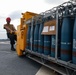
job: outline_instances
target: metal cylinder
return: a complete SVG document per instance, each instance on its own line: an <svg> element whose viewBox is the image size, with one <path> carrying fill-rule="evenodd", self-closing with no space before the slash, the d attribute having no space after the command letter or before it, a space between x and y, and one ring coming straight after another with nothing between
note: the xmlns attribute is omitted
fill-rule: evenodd
<svg viewBox="0 0 76 75"><path fill-rule="evenodd" d="M51 51L51 35L44 35L44 55L50 55ZM45 23L51 20L53 18L50 16L44 19L44 23Z"/></svg>
<svg viewBox="0 0 76 75"><path fill-rule="evenodd" d="M32 38L32 50L34 50L34 37L35 25L33 27Z"/></svg>
<svg viewBox="0 0 76 75"><path fill-rule="evenodd" d="M76 64L76 15L75 17L74 25L73 34L73 45L72 58L72 63Z"/></svg>
<svg viewBox="0 0 76 75"><path fill-rule="evenodd" d="M44 35L44 54L46 55L50 55L51 49L51 36L49 35Z"/></svg>
<svg viewBox="0 0 76 75"><path fill-rule="evenodd" d="M39 35L39 30L40 24L36 24L34 34L34 50L35 52L38 51L38 47Z"/></svg>
<svg viewBox="0 0 76 75"><path fill-rule="evenodd" d="M66 61L70 61L71 60L72 50L72 34L73 28L72 30L73 26L71 20L71 18L66 16L69 15L68 11L65 11L65 14L63 20L61 34L61 60Z"/></svg>
<svg viewBox="0 0 76 75"><path fill-rule="evenodd" d="M34 37L35 25L33 25L31 29L30 35L31 37L30 43L31 47L31 50L35 51L34 50ZM31 32L32 32L32 33L31 34ZM31 44L32 44L32 45L31 46Z"/></svg>
<svg viewBox="0 0 76 75"><path fill-rule="evenodd" d="M41 35L43 27L43 23L40 24L39 34L39 38L38 47L38 51L39 53L43 53L44 47L44 35Z"/></svg>
<svg viewBox="0 0 76 75"><path fill-rule="evenodd" d="M56 37L57 36L53 35L51 37L51 57L55 57L55 47Z"/></svg>
<svg viewBox="0 0 76 75"><path fill-rule="evenodd" d="M61 41L60 43L61 39L61 28L62 20L60 19L58 19L58 41L57 48L58 46L57 51L57 56L60 57L60 47L61 43L60 45ZM50 56L55 58L55 53L56 55L55 50L56 45L55 47L56 43L56 35L52 35L51 38L51 55Z"/></svg>
<svg viewBox="0 0 76 75"><path fill-rule="evenodd" d="M26 48L30 50L30 38L31 26L29 24L27 34L27 44Z"/></svg>

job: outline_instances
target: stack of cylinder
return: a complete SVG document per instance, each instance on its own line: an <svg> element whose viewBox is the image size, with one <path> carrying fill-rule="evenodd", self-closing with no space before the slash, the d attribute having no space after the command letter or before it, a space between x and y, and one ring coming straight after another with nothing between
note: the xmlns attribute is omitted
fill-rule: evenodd
<svg viewBox="0 0 76 75"><path fill-rule="evenodd" d="M57 56L61 58L58 58L64 61L71 61L72 59L72 63L75 64L76 64L76 14L75 16L75 20L70 16L66 16L71 14L70 13L69 10L64 9L66 10L65 11L63 15L62 26L60 23L60 19L58 19L58 23L59 21L58 26L58 47L57 51L59 52L57 52L59 56ZM43 54L42 53L45 55L50 55L50 57L54 57L55 59L55 49L56 45L55 47L56 43L56 35L43 35L41 34L44 26L44 23L50 21L48 20L52 20L51 16L48 17L44 19L46 20L42 19L44 18L38 19L35 20L35 25L33 25L32 34L31 33L31 25L28 25L27 40L27 46L26 48L30 50L31 50L31 43L30 39L32 38L32 49L35 53L36 52Z"/></svg>

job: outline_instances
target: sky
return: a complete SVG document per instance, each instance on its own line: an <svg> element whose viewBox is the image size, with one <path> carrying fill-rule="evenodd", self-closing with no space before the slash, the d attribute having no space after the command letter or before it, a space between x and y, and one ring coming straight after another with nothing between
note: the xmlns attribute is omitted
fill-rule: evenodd
<svg viewBox="0 0 76 75"><path fill-rule="evenodd" d="M33 13L38 13L45 12L45 11L50 9L63 3L64 2L69 1L67 0L0 0L0 34L1 32L5 32L5 30L3 28L3 26L6 22L6 17L11 17L12 20L11 23L14 24L14 25L17 30L17 27L20 23L20 18L22 17L21 14L22 13L27 12L25 11L35 12ZM1 34L0 36L1 38Z"/></svg>

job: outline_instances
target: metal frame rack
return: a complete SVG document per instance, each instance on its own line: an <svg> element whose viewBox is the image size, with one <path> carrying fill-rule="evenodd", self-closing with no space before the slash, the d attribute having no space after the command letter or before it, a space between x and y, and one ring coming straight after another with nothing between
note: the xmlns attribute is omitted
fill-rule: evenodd
<svg viewBox="0 0 76 75"><path fill-rule="evenodd" d="M63 18L63 15L64 11L62 14L62 10L63 12L64 10L67 6L69 11L70 10L71 11L71 15L66 15L68 16L72 16L76 15L74 12L73 14L73 9L75 9L76 7L76 3L71 1L67 1L69 2L66 2L56 7L55 7L52 9L39 14L40 15L38 15L27 21L26 24L29 24L27 25L31 24L31 34L32 34L34 22L36 22L33 20L41 18L45 18L51 15L52 16L56 15L56 38L55 53L55 58L42 54L38 53L39 52L34 52L32 49L32 36L30 40L31 40L31 50L25 49L26 54L27 52L27 57L41 64L50 68L59 73L63 75L76 75L76 65L72 63L69 61L68 62L60 60L58 57L58 20L59 18Z"/></svg>

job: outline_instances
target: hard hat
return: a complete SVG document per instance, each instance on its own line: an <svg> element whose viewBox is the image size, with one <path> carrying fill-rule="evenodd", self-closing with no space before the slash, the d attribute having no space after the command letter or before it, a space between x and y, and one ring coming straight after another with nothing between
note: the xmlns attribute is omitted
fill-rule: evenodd
<svg viewBox="0 0 76 75"><path fill-rule="evenodd" d="M8 17L7 16L6 21L11 21L11 19L12 18Z"/></svg>

